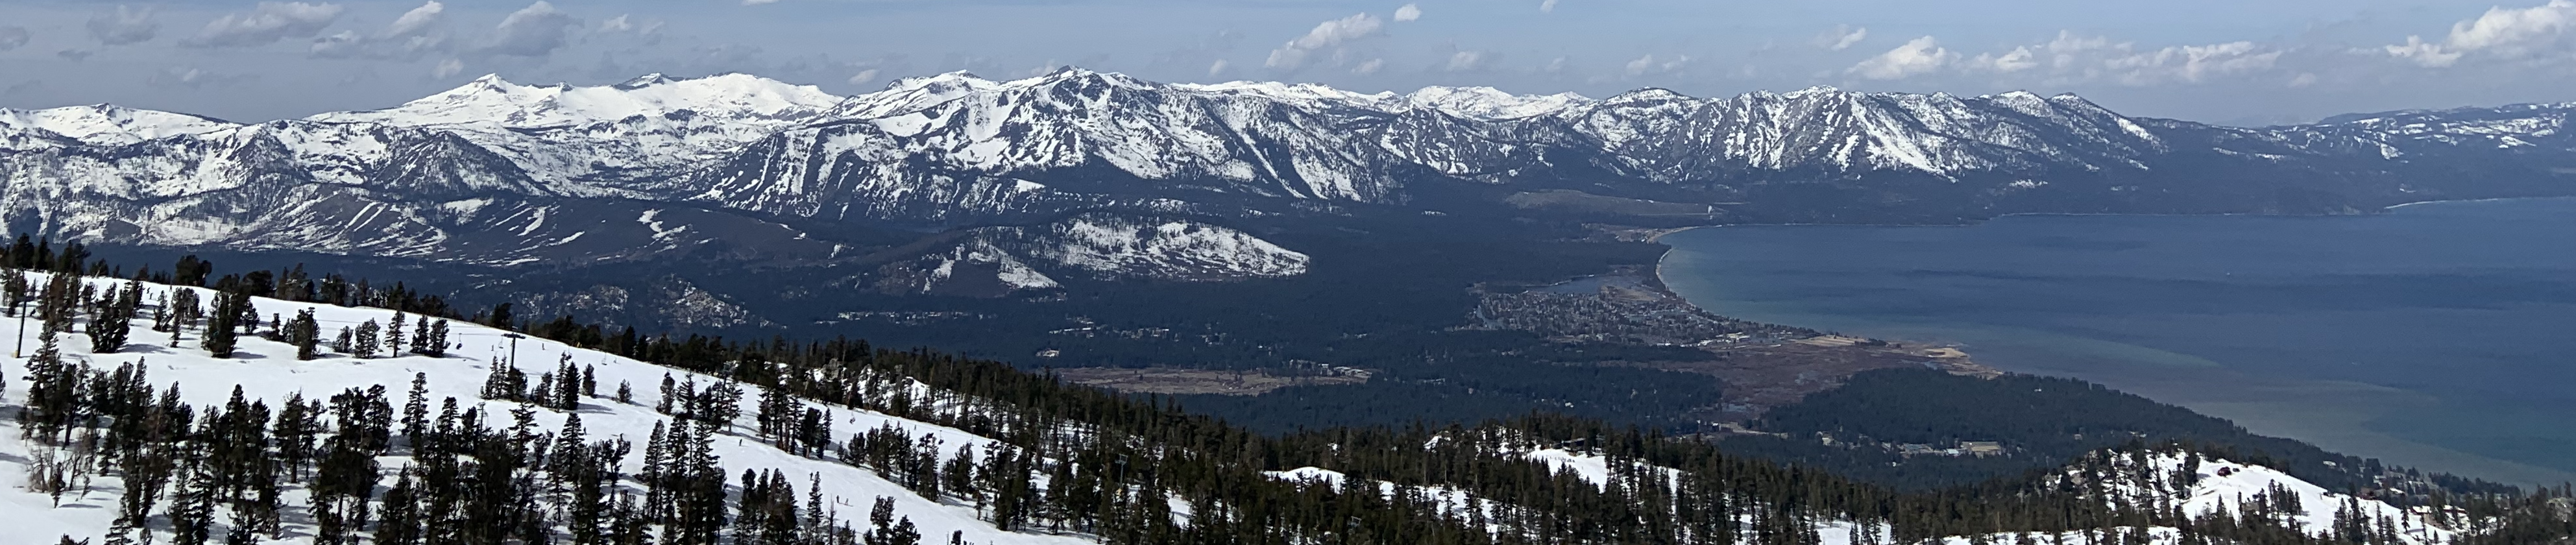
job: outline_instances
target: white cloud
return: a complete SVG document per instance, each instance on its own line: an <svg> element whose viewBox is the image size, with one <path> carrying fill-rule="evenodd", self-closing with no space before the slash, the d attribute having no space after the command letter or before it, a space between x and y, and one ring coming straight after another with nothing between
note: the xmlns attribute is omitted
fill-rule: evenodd
<svg viewBox="0 0 2576 545"><path fill-rule="evenodd" d="M2202 45L2173 46L2143 51L2128 43L2116 43L2105 37L2080 35L2063 30L2053 39L2045 43L2015 47L2000 53L1982 53L1968 58L1941 48L1927 36L1849 69L1849 73L1872 79L1901 79L1949 69L1956 72L2015 75L2035 75L2052 84L2107 82L2136 87L2174 83L2199 84L2221 77L2272 72L2286 50L2247 41Z"/></svg>
<svg viewBox="0 0 2576 545"><path fill-rule="evenodd" d="M2520 46L2555 36L2571 26L2576 26L2576 1L2564 0L2553 0L2546 4L2529 8L2511 9L2500 7L2492 8L2477 19L2455 24L2447 40L2452 47L2469 50Z"/></svg>
<svg viewBox="0 0 2576 545"><path fill-rule="evenodd" d="M353 31L344 31L315 39L309 49L311 56L326 58L364 58L386 60L414 61L433 53L446 51L450 42L444 28L444 5L435 1L429 1L406 12L377 34L368 35Z"/></svg>
<svg viewBox="0 0 2576 545"><path fill-rule="evenodd" d="M1445 71L1458 72L1476 70L1482 68L1486 56L1482 51L1463 50L1454 53L1447 62L1445 66Z"/></svg>
<svg viewBox="0 0 2576 545"><path fill-rule="evenodd" d="M1365 75L1373 74L1381 70L1384 65L1384 60L1379 58L1373 58L1366 61L1361 62L1352 69L1352 73L1356 74Z"/></svg>
<svg viewBox="0 0 2576 545"><path fill-rule="evenodd" d="M1864 78L1885 80L1906 78L1937 71L1958 58L1957 54L1939 46L1937 40L1929 35L1915 39L1879 55L1862 61L1845 71Z"/></svg>
<svg viewBox="0 0 2576 545"><path fill-rule="evenodd" d="M1211 64L1207 70L1207 74L1212 77L1217 76L1225 71L1229 66L1229 62L1224 59L1217 59Z"/></svg>
<svg viewBox="0 0 2576 545"><path fill-rule="evenodd" d="M2420 36L2409 36L2405 44L2383 46L2383 50L2390 56L2407 60L2426 67L2445 67L2453 64L2465 53L2451 50L2442 44L2423 41Z"/></svg>
<svg viewBox="0 0 2576 545"><path fill-rule="evenodd" d="M327 3L313 4L301 2L260 2L251 12L227 14L209 22L196 36L183 40L182 44L194 47L253 47L271 44L286 38L312 38L335 22L344 11L344 6Z"/></svg>
<svg viewBox="0 0 2576 545"><path fill-rule="evenodd" d="M146 80L147 85L155 87L195 89L213 86L225 86L247 81L257 77L249 75L232 75L222 74L195 67L172 67L154 75Z"/></svg>
<svg viewBox="0 0 2576 545"><path fill-rule="evenodd" d="M2567 29L2576 28L2576 0L2552 0L2546 4L2527 8L2494 7L2475 19L2456 23L2444 40L2438 43L2425 41L2419 36L2409 36L2406 43L2380 47L2386 54L2427 67L2451 66L2467 53L2483 51L2506 57L2523 56L2556 44Z"/></svg>
<svg viewBox="0 0 2576 545"><path fill-rule="evenodd" d="M570 30L580 25L577 19L560 11L544 0L539 1L512 13L496 26L495 31L477 51L486 54L532 57L543 57L567 45Z"/></svg>
<svg viewBox="0 0 2576 545"><path fill-rule="evenodd" d="M1851 27L1847 25L1839 25L1816 36L1811 42L1815 46L1830 51L1840 51L1848 48L1866 39L1868 31L1865 27Z"/></svg>
<svg viewBox="0 0 2576 545"><path fill-rule="evenodd" d="M1624 65L1626 72L1629 76L1639 76L1651 74L1669 73L1678 71L1691 61L1691 57L1680 55L1659 58L1655 55L1649 54L1628 62Z"/></svg>
<svg viewBox="0 0 2576 545"><path fill-rule="evenodd" d="M454 76L462 72L464 67L460 60L451 58L442 61L435 66L432 72L434 78L442 79Z"/></svg>
<svg viewBox="0 0 2576 545"><path fill-rule="evenodd" d="M600 25L600 30L607 32L621 32L633 30L634 26L630 21L630 15L622 14L618 16L604 21Z"/></svg>
<svg viewBox="0 0 2576 545"><path fill-rule="evenodd" d="M1543 0L1539 7L1540 12L1551 13L1555 9L1559 2L1559 0Z"/></svg>
<svg viewBox="0 0 2576 545"><path fill-rule="evenodd" d="M23 46L31 40L30 33L26 28L17 26L0 26L0 52L10 51Z"/></svg>
<svg viewBox="0 0 2576 545"><path fill-rule="evenodd" d="M114 12L97 14L87 22L87 28L91 36L105 45L124 45L148 41L157 36L159 25L152 20L156 10L150 7L135 11L124 5L118 5Z"/></svg>
<svg viewBox="0 0 2576 545"><path fill-rule="evenodd" d="M443 20L444 7L442 3L432 0L406 12L395 20L385 31L385 35L391 37L400 37L415 36L428 33Z"/></svg>
<svg viewBox="0 0 2576 545"><path fill-rule="evenodd" d="M2110 58L2104 64L2120 83L2131 85L2147 85L2172 82L2200 83L2212 76L2247 73L2272 68L2283 52L2266 48L2247 41L2211 45L2166 47L2155 51Z"/></svg>
<svg viewBox="0 0 2576 545"><path fill-rule="evenodd" d="M1393 15L1392 19L1397 22L1408 22L1417 20L1421 17L1422 11L1416 4L1408 3L1396 9Z"/></svg>
<svg viewBox="0 0 2576 545"><path fill-rule="evenodd" d="M2293 77L2287 84L2288 87L2295 88L2302 88L2311 86L2318 82L2319 78L2316 74L2303 72Z"/></svg>
<svg viewBox="0 0 2576 545"><path fill-rule="evenodd" d="M1312 53L1329 48L1337 48L1348 42L1377 35L1383 30L1384 22L1370 14L1363 13L1321 23L1307 33L1288 42L1280 48L1272 51L1265 63L1267 67L1293 70L1304 66Z"/></svg>
<svg viewBox="0 0 2576 545"><path fill-rule="evenodd" d="M1966 61L1967 65L1972 69L2003 73L2014 73L2031 69L2040 65L2037 54L2028 47L2017 47L2012 50L2000 55L1989 53L1980 54Z"/></svg>
<svg viewBox="0 0 2576 545"><path fill-rule="evenodd" d="M872 69L865 69L847 78L846 82L853 85L865 84L874 81L879 77L880 73L878 69L870 68Z"/></svg>

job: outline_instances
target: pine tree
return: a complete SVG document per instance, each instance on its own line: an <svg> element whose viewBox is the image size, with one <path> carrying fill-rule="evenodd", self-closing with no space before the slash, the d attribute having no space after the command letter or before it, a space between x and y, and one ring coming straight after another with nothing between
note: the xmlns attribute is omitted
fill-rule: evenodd
<svg viewBox="0 0 2576 545"><path fill-rule="evenodd" d="M448 322L442 318L431 325L427 335L426 349L422 351L423 354L435 358L444 356L449 346L448 339Z"/></svg>
<svg viewBox="0 0 2576 545"><path fill-rule="evenodd" d="M421 442L421 436L428 431L427 384L425 372L416 372L405 402L402 419L402 432L416 451Z"/></svg>
<svg viewBox="0 0 2576 545"><path fill-rule="evenodd" d="M372 358L376 356L376 351L382 344L379 338L380 326L372 319L360 324L355 331L351 346L353 356L359 358Z"/></svg>
<svg viewBox="0 0 2576 545"><path fill-rule="evenodd" d="M300 360L311 360L318 356L320 336L319 326L312 309L305 309L299 311L288 327L288 339L297 349L296 357Z"/></svg>
<svg viewBox="0 0 2576 545"><path fill-rule="evenodd" d="M129 281L124 288L114 295L112 303L100 307L83 330L90 340L93 353L112 353L120 351L127 344L131 328L131 321L136 317L141 295L141 286L139 282Z"/></svg>
<svg viewBox="0 0 2576 545"><path fill-rule="evenodd" d="M398 357L405 353L408 346L404 341L405 313L397 311L384 331L384 344L386 354L390 357Z"/></svg>
<svg viewBox="0 0 2576 545"><path fill-rule="evenodd" d="M431 354L430 344L432 340L431 331L431 325L428 316L424 316L414 321L414 331L410 338L408 353L426 355Z"/></svg>
<svg viewBox="0 0 2576 545"><path fill-rule="evenodd" d="M247 297L227 291L218 291L215 296L213 307L200 345L215 358L231 358L236 346L243 309L249 306Z"/></svg>

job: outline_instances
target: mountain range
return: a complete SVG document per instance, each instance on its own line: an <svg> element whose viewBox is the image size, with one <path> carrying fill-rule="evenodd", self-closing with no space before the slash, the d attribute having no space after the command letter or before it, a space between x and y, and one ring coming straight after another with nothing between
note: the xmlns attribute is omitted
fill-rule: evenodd
<svg viewBox="0 0 2576 545"><path fill-rule="evenodd" d="M1336 215L1335 206L1411 207L1433 215L1477 208L1645 223L1950 223L2019 212L2350 213L2413 200L2576 194L2576 143L2561 130L2576 102L2343 116L2308 125L2242 128L2122 115L2077 96L1864 93L1821 88L1705 99L1649 88L1600 99L1435 86L1407 94L1350 92L1317 85L1269 83L1169 84L1071 68L1032 78L997 82L962 72L899 80L882 91L847 97L742 73L683 80L653 74L610 86L520 85L492 76L391 108L249 124L108 105L0 111L0 222L15 230L108 243L403 258L500 267L624 262L687 254L787 263L863 263L858 284L911 293L998 293L1051 287L1056 276L1204 281L1297 275L1307 255L1228 225L1239 218ZM973 279L942 286L968 268Z"/></svg>

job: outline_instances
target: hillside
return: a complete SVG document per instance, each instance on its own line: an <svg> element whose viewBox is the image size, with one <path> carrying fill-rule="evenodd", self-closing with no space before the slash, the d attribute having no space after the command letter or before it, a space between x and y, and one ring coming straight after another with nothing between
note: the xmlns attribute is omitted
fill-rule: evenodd
<svg viewBox="0 0 2576 545"><path fill-rule="evenodd" d="M208 280L210 267L192 260L150 283L56 272L1 271L35 296L19 306L30 350L5 396L19 442L0 447L0 517L23 525L0 542L41 544L67 537L106 542L417 543L911 543L913 539L970 543L1640 543L1904 543L1972 533L2160 526L2241 543L2335 543L2360 526L2424 529L2386 543L2436 543L2561 531L2563 499L2484 496L2410 499L2416 509L2335 494L2282 473L2176 451L2095 453L2053 476L1914 495L1727 455L1707 445L1581 419L1543 416L1470 428L1343 428L1264 438L1157 404L1071 387L994 364L848 341L731 343L712 339L613 335L566 320L528 324L519 333L468 322L418 292L257 272ZM73 252L15 264L112 273ZM179 324L177 343L154 323ZM514 324L499 306L486 319Z"/></svg>

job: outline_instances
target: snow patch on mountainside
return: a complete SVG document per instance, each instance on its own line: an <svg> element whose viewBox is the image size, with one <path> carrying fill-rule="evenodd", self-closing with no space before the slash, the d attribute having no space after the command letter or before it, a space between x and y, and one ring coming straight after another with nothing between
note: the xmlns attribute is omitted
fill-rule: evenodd
<svg viewBox="0 0 2576 545"><path fill-rule="evenodd" d="M200 134L233 128L240 124L187 114L135 109L105 104L29 110L0 108L0 149L18 150L65 145L118 146L173 136Z"/></svg>
<svg viewBox="0 0 2576 545"><path fill-rule="evenodd" d="M368 123L449 131L501 154L533 176L572 192L632 196L693 165L715 160L779 129L818 117L846 99L813 88L742 74L729 74L693 79L671 79L655 73L613 86L523 86L488 75L462 86L389 109L319 114L307 120L334 123Z"/></svg>
<svg viewBox="0 0 2576 545"><path fill-rule="evenodd" d="M593 368L604 393L619 384L633 384L634 404L596 397L583 399L579 412L591 438L623 437L640 444L655 424L670 418L655 412L656 386L666 374L711 385L723 380L540 339L463 322L449 321L451 348L445 357L406 356L360 359L337 353L299 362L291 345L243 335L236 358L217 360L198 348L195 334L172 347L167 333L153 332L147 319L136 322L134 340L124 353L92 354L78 334L63 334L61 348L66 358L101 368L139 362L157 387L176 382L186 403L221 405L237 386L247 398L275 403L299 391L307 399L323 399L344 389L380 386L400 397L417 373L426 375L431 398L454 397L464 406L481 406L485 414L503 414L520 403L480 400L478 392L491 366L512 363L532 375L566 361ZM819 475L825 499L836 503L840 519L864 527L867 505L877 497L893 497L899 514L917 523L923 535L941 538L962 531L966 542L1017 545L1092 543L1083 537L1003 532L978 519L974 506L930 501L868 470L824 459L794 455L749 436L760 388L746 384L740 419L712 444L728 476L751 470L779 469L802 485L807 475ZM124 489L118 476L96 476L87 489L66 495L58 508L47 495L25 491L29 447L14 440L0 443L0 500L0 520L12 525L0 534L0 545L50 545L65 535L98 543L114 518ZM889 425L938 438L944 455L969 446L987 450L997 442L964 431L863 410L799 401L807 407L825 411L836 430L862 431ZM255 298L258 314L290 316L310 308L325 332L393 319L394 311ZM302 514L308 495L300 485L288 485L281 503L290 507L284 523L290 536L312 536L314 524ZM566 412L536 407L539 429L560 429ZM211 290L146 284L143 301L158 301L167 290L187 288L211 300ZM380 457L387 487L408 456ZM0 330L28 340L32 353L34 332L18 330L17 320L0 320ZM641 457L630 453L621 469L630 476L641 469ZM18 435L19 423L0 420L0 434ZM91 285L108 290L124 283L112 279L92 279ZM24 402L24 391L9 391L0 401ZM223 535L230 526L219 517L215 535ZM166 543L170 536L164 527L154 541ZM617 485L641 493L631 481Z"/></svg>

